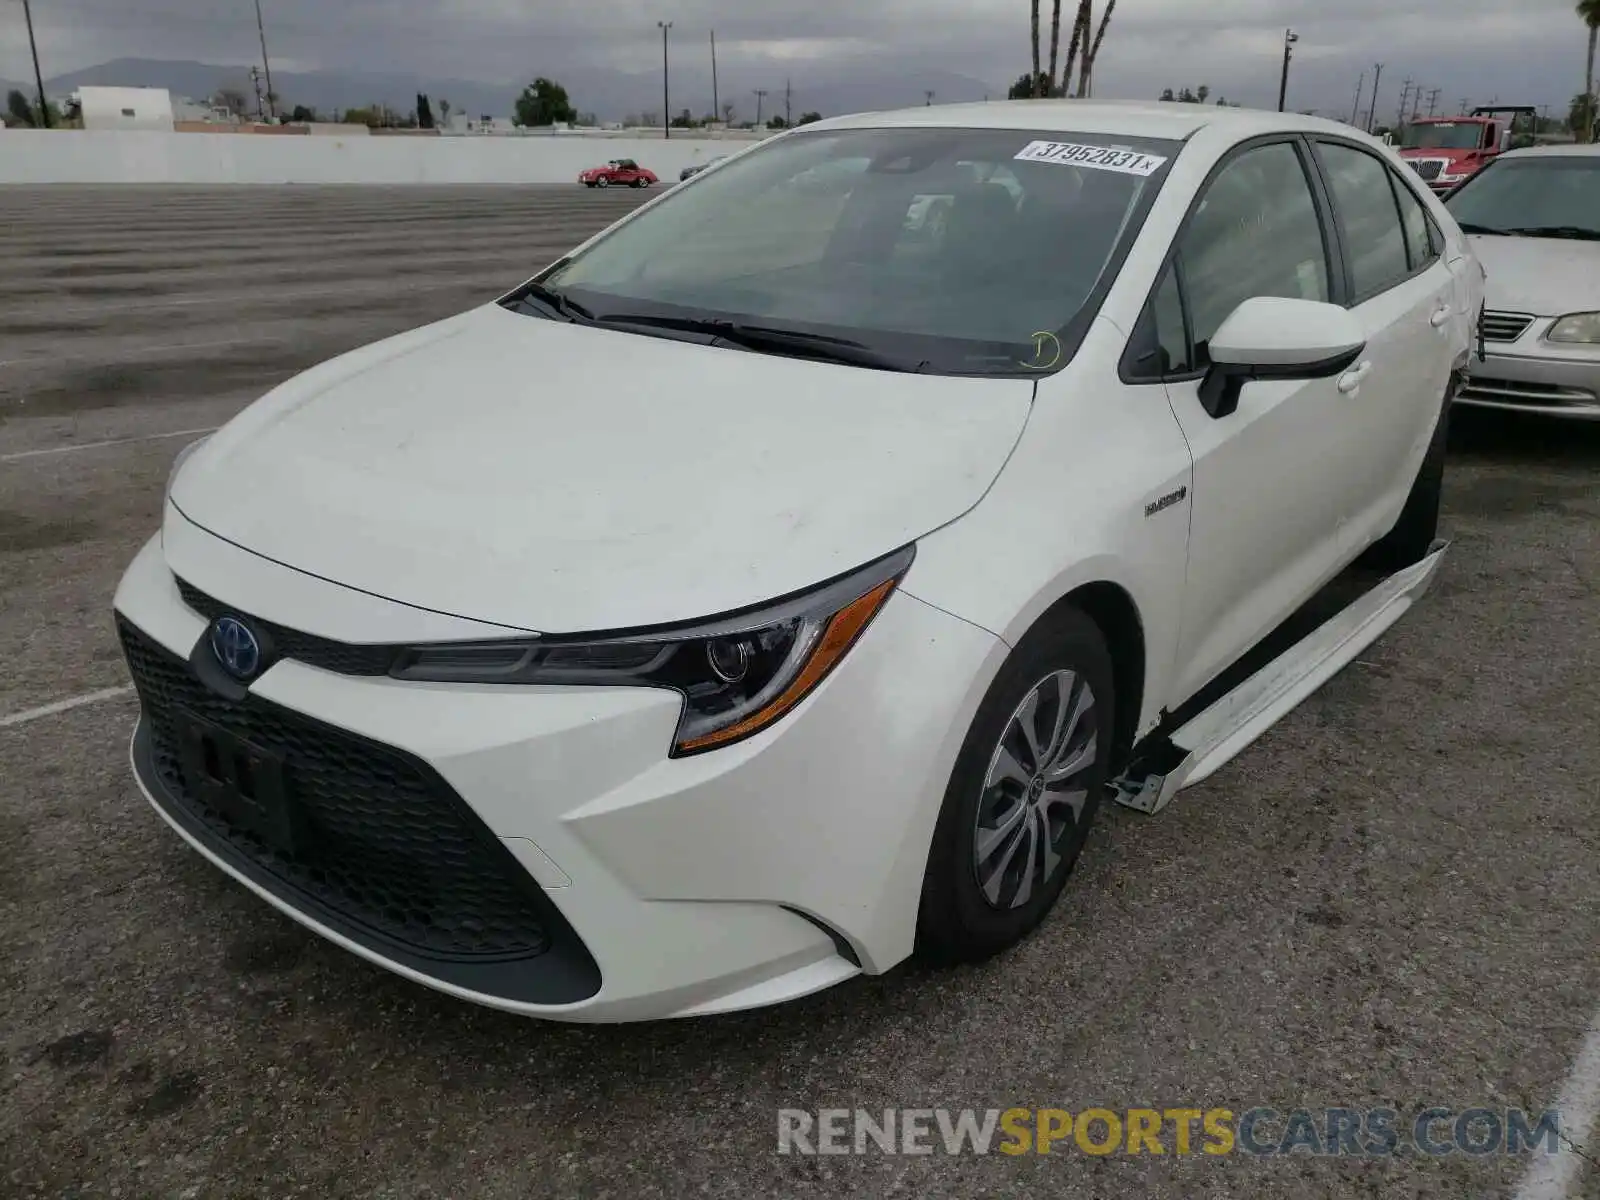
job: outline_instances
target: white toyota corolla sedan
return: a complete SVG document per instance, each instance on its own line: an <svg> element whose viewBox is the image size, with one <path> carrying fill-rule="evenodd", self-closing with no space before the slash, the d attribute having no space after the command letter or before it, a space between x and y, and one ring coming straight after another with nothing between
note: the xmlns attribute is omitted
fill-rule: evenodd
<svg viewBox="0 0 1600 1200"><path fill-rule="evenodd" d="M754 145L639 209L496 302L341 356L281 385L177 459L160 529L130 565L115 598L116 620L143 709L131 747L134 775L157 812L200 853L271 904L342 947L442 992L524 1014L599 1022L705 1014L780 1002L907 959L980 960L1020 940L1055 906L1104 797L1151 813L1227 760L1394 622L1433 578L1444 544L1435 540L1447 408L1474 345L1484 276L1453 219L1393 152L1352 128L1312 118L1185 105L1018 101L826 120ZM1361 599L1251 673L1245 655L1358 557L1387 567ZM945 201L939 222L907 221L931 197Z"/></svg>

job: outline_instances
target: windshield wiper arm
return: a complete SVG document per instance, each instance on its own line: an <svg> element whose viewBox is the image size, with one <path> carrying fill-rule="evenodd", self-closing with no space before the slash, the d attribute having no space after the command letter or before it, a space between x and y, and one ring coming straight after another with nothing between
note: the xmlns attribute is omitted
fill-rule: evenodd
<svg viewBox="0 0 1600 1200"><path fill-rule="evenodd" d="M570 299L566 294L535 280L523 285L508 297L505 303L512 304L532 303L569 322L594 321L594 314L587 308Z"/></svg>
<svg viewBox="0 0 1600 1200"><path fill-rule="evenodd" d="M1461 222L1460 227L1465 234L1498 235L1502 236L1517 232L1484 225L1467 222Z"/></svg>
<svg viewBox="0 0 1600 1200"><path fill-rule="evenodd" d="M1552 226L1518 227L1507 231L1522 236L1556 238L1565 238L1579 240L1600 240L1600 229L1595 229L1571 225L1566 226Z"/></svg>
<svg viewBox="0 0 1600 1200"><path fill-rule="evenodd" d="M718 318L682 318L649 314L607 313L596 318L600 323L649 327L709 335L721 342L757 352L790 353L794 356L897 372L916 373L928 364L926 360L915 362L883 353L856 341L798 330L751 325Z"/></svg>

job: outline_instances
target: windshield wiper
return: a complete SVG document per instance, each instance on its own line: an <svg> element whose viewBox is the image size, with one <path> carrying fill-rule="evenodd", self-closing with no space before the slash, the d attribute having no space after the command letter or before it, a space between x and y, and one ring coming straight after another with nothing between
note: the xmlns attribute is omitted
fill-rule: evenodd
<svg viewBox="0 0 1600 1200"><path fill-rule="evenodd" d="M564 293L549 287L535 280L525 284L507 297L505 303L510 304L532 305L545 311L546 315L553 315L568 322L593 321L595 316L590 310L572 300Z"/></svg>
<svg viewBox="0 0 1600 1200"><path fill-rule="evenodd" d="M1467 222L1461 222L1460 229L1467 234L1493 235L1504 236L1516 232L1489 226Z"/></svg>
<svg viewBox="0 0 1600 1200"><path fill-rule="evenodd" d="M928 365L927 360L913 361L885 354L859 342L798 330L751 325L718 318L688 318L628 313L605 313L596 318L599 323L660 329L708 335L723 343L758 352L767 352L904 373L917 373Z"/></svg>
<svg viewBox="0 0 1600 1200"><path fill-rule="evenodd" d="M1590 228L1570 226L1552 226L1520 227L1511 229L1506 232L1522 236L1552 238L1562 238L1578 240L1600 240L1600 230Z"/></svg>

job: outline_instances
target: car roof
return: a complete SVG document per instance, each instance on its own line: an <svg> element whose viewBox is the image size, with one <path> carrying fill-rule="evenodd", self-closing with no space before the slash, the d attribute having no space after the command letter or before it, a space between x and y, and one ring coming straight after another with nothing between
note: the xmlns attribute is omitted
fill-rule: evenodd
<svg viewBox="0 0 1600 1200"><path fill-rule="evenodd" d="M1534 157L1600 157L1600 144L1570 143L1528 147L1506 152L1499 156L1502 159Z"/></svg>
<svg viewBox="0 0 1600 1200"><path fill-rule="evenodd" d="M984 102L916 107L892 111L863 113L829 119L805 128L959 127L1078 132L1182 140L1209 126L1224 127L1240 138L1281 131L1299 131L1352 133L1353 127L1337 121L1291 113L1168 101L1122 101L1106 102L1064 99Z"/></svg>

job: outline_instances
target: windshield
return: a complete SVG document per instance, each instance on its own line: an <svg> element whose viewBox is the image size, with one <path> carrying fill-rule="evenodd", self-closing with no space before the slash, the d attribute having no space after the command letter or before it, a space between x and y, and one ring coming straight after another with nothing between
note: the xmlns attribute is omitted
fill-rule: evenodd
<svg viewBox="0 0 1600 1200"><path fill-rule="evenodd" d="M542 284L569 297L597 320L640 316L715 321L839 339L927 372L955 374L1034 373L1062 365L1092 314L1086 308L1116 254L1126 251L1179 143L1061 133L1048 142L1025 130L901 128L807 132L782 136L725 164L682 193L671 193L542 278Z"/></svg>
<svg viewBox="0 0 1600 1200"><path fill-rule="evenodd" d="M1482 147L1485 127L1480 123L1436 122L1413 124L1404 131L1401 147L1405 149L1437 149L1468 150Z"/></svg>
<svg viewBox="0 0 1600 1200"><path fill-rule="evenodd" d="M1587 232L1600 238L1600 155L1567 156L1553 155L1547 157L1503 158L1486 167L1449 196L1445 202L1459 224L1471 231L1551 231L1555 235L1575 236Z"/></svg>

